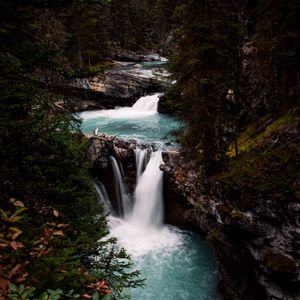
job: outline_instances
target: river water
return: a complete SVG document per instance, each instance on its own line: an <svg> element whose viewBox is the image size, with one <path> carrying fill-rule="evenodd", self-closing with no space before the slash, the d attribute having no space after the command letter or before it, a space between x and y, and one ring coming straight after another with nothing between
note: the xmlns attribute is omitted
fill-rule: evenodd
<svg viewBox="0 0 300 300"><path fill-rule="evenodd" d="M87 133L92 134L96 127L100 131L110 135L118 134L118 137L126 139L135 139L141 143L146 142L163 143L171 146L174 142L174 136L171 135L172 131L180 128L181 124L174 118L168 115L157 113L157 106L159 94L155 94L155 95L143 97L132 107L125 107L112 110L89 111L80 114L83 120L82 130ZM147 106L147 102L152 104Z"/></svg>
<svg viewBox="0 0 300 300"><path fill-rule="evenodd" d="M112 158L112 163L116 184L116 188L120 189L119 212L111 212L109 219L109 224L111 235L118 238L119 245L125 248L132 257L136 268L141 270L142 277L146 279L146 284L144 288L131 289L125 292L131 294L133 300L213 300L222 299L217 289L218 277L217 267L209 244L197 234L168 225L163 223L163 173L158 169L162 161L160 150L154 152L147 158L146 150L136 149L137 169L137 185L133 194L129 196L124 187L124 183L118 163ZM143 97L132 107L81 113L80 115L83 120L82 130L87 133L92 133L98 126L98 130L107 134L119 134L119 137L127 139L136 139L142 142L154 142L162 147L172 145L172 137L169 132L180 127L180 123L170 116L157 113L158 94L150 96ZM105 203L110 202L105 193L102 186L96 190Z"/></svg>

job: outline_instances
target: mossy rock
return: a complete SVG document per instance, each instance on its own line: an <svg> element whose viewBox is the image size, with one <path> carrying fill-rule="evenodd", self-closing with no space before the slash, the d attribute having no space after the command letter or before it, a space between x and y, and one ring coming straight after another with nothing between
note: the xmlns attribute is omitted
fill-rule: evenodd
<svg viewBox="0 0 300 300"><path fill-rule="evenodd" d="M206 237L207 241L212 242L212 243L216 242L218 238L220 235L220 230L216 228L212 229L211 229Z"/></svg>
<svg viewBox="0 0 300 300"><path fill-rule="evenodd" d="M222 204L218 206L219 214L220 212L221 216L228 217L238 220L239 219L245 219L245 215L238 209L233 207L233 206L225 204Z"/></svg>
<svg viewBox="0 0 300 300"><path fill-rule="evenodd" d="M293 258L287 255L276 252L270 249L269 249L265 251L264 256L265 263L268 270L274 273L289 274L293 273L296 269L296 264Z"/></svg>
<svg viewBox="0 0 300 300"><path fill-rule="evenodd" d="M272 126L275 131L283 126L285 129L280 134L274 133L274 137L269 135L267 139L265 134L259 144L255 143L255 148L251 149L247 152L242 153L234 159L230 159L226 170L218 178L223 196L231 200L230 203L242 210L251 208L261 204L265 199L274 199L274 204L273 209L278 210L278 207L282 208L286 203L296 201L299 197L297 192L298 188L296 183L299 181L300 171L300 142L292 126L287 125L292 124L291 117L296 111L290 110L287 114L278 119L277 124L279 126L268 125L264 131L260 134L260 138Z"/></svg>
<svg viewBox="0 0 300 300"><path fill-rule="evenodd" d="M283 131L293 128L297 127L297 118L300 113L299 107L293 107L273 121L270 114L264 116L248 127L245 131L240 134L237 141L239 153L247 153L252 150L264 144L264 140L270 136ZM226 154L230 158L235 157L235 145L233 142L229 147Z"/></svg>

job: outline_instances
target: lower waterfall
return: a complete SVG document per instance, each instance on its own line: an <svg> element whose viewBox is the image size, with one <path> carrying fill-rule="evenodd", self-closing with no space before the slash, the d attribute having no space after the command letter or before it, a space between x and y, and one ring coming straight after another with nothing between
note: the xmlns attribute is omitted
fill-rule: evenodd
<svg viewBox="0 0 300 300"><path fill-rule="evenodd" d="M144 170L148 161L147 160L147 155L148 151L145 149L138 148L135 150L136 164L136 181L138 181L139 177L140 177Z"/></svg>
<svg viewBox="0 0 300 300"><path fill-rule="evenodd" d="M114 176L115 184L116 188L116 192L118 203L118 211L120 216L127 216L130 214L131 210L131 198L123 179L123 175L115 158L111 156L110 159Z"/></svg>
<svg viewBox="0 0 300 300"><path fill-rule="evenodd" d="M163 172L159 169L159 165L163 163L161 155L161 151L152 152L150 159L144 171L140 176L137 183L134 193L134 205L132 213L130 217L130 221L136 225L142 227L151 228L155 227L157 228L162 226L163 222ZM143 156L140 157L143 159Z"/></svg>
<svg viewBox="0 0 300 300"><path fill-rule="evenodd" d="M153 250L168 247L173 247L176 243L180 242L175 235L170 232L166 226L163 226L163 172L159 170L159 166L162 162L161 151L159 150L151 153L149 161L147 164L147 149L141 150L142 154L138 156L139 160L137 165L138 169L140 165L146 164L145 168L139 177L136 186L133 196L134 203L130 211L126 215L110 216L108 223L110 227L111 235L118 238L120 244L133 256L139 256L144 255ZM124 181L121 177L121 172L114 169L119 166L114 158L112 161L113 165L114 173L120 175L115 177L118 182L116 185L118 193L119 187L124 185ZM120 204L128 207L126 201L121 201Z"/></svg>
<svg viewBox="0 0 300 300"><path fill-rule="evenodd" d="M113 208L109 199L106 189L104 185L101 181L97 181L94 185L96 191L96 195L99 202L103 205L104 211L105 214L111 213L109 214L114 214Z"/></svg>
<svg viewBox="0 0 300 300"><path fill-rule="evenodd" d="M163 172L160 171L159 166L162 162L161 151L152 152L148 161L149 154L147 149L136 149L137 169L137 183L132 199L133 203L128 214L119 216L111 215L108 222L111 236L117 238L120 247L124 247L135 263L135 268L140 269L143 277L147 279L145 288L127 290L134 300L214 300L221 299L216 287L218 272L211 251L207 243L197 235L170 225L163 224ZM125 184L120 171L114 170L119 176L115 177L120 181L119 186ZM117 163L112 166L117 169Z"/></svg>

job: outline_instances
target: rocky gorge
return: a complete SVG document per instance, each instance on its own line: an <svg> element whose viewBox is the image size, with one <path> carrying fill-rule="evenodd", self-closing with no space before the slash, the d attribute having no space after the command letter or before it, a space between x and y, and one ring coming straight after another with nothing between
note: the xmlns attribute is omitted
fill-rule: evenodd
<svg viewBox="0 0 300 300"><path fill-rule="evenodd" d="M294 179L294 197L287 203L278 203L271 198L275 194L256 193L255 189L244 192L237 185L233 191L227 192L229 188L224 176L212 178L204 178L201 174L197 174L192 163L187 163L180 152L172 150L163 152L164 163L160 167L164 174L165 219L167 223L190 229L205 235L212 244L219 267L220 275L220 286L225 299L259 299L286 300L299 299L299 232L299 200L298 196L299 180L298 174ZM101 135L89 137L88 159L93 163L92 173L107 186L109 195L114 206L117 206L115 191L113 184L113 176L109 160L111 154L122 163L127 185L132 190L136 181L135 150L137 146L136 141L126 141L113 137Z"/></svg>
<svg viewBox="0 0 300 300"><path fill-rule="evenodd" d="M72 299L117 300L300 300L300 50L300 1L258 0L253 1L145 0L71 0L65 1L30 0L26 1L1 1L0 58L1 113L0 120L0 300Z"/></svg>
<svg viewBox="0 0 300 300"><path fill-rule="evenodd" d="M290 146L290 141L299 141L299 111L293 110L274 118L263 119L252 128L249 136L245 133L241 135L238 145L242 150L240 156L232 161L227 170L210 177L196 170L195 163L187 162L184 153L179 150L163 151L164 164L159 167L164 173L164 191L165 219L167 223L192 230L206 236L213 246L220 273L220 287L225 299L256 299L287 300L300 299L300 255L298 250L300 237L299 210L299 163L297 156L291 157L296 150ZM118 207L111 164L109 157L114 156L122 165L127 186L132 193L136 180L136 168L135 151L138 145L135 140L125 141L116 137L100 134L89 137L88 159L92 162L92 174L99 180L105 183L109 197L114 207ZM110 71L101 78L88 79L85 90L105 97L98 102L99 108L110 108L116 106L130 105L145 92L164 91L170 83L156 78L144 78L128 72ZM284 183L277 186L265 179L265 173L277 174L283 165L287 172L293 170L289 180L284 181L287 173L282 174L281 178ZM159 109L163 112L171 113L173 109L169 108L163 96ZM230 146L227 154L230 160L233 145ZM259 153L264 153L264 160L258 159ZM85 109L93 109L93 105L88 105ZM244 149L243 143L248 146ZM103 99L107 98L107 103Z"/></svg>

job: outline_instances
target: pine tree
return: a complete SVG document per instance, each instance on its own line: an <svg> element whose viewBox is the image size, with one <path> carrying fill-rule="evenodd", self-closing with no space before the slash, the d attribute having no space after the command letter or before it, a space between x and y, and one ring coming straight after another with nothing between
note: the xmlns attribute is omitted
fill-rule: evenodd
<svg viewBox="0 0 300 300"><path fill-rule="evenodd" d="M242 32L239 20L238 8L230 1L217 2L216 1L191 1L187 7L187 18L181 32L181 39L179 48L173 59L173 64L171 68L177 80L177 87L180 97L178 101L182 101L182 117L189 125L183 141L186 146L197 149L193 153L195 159L200 159L206 172L211 172L225 153L224 138L225 133L224 128L233 128L234 116L230 110L231 105L235 106L239 101L240 96L239 85L239 75L241 67L241 46ZM235 92L233 99L229 100L231 91Z"/></svg>
<svg viewBox="0 0 300 300"><path fill-rule="evenodd" d="M99 2L91 4L87 2L79 3L75 2L68 11L68 16L67 29L69 37L69 43L68 51L72 58L72 60L78 68L89 67L100 62L104 59L109 56L110 53L108 37L109 25L108 26L109 18L109 8L107 4Z"/></svg>
<svg viewBox="0 0 300 300"><path fill-rule="evenodd" d="M55 113L54 104L64 96L54 94L51 88L53 78L61 78L62 62L60 44L51 39L41 39L40 31L35 31L41 20L35 16L45 13L44 8L52 15L51 9L66 11L70 7L58 6L52 7L52 1L27 1L21 4L17 1L0 1L1 26L0 31L0 88L1 92L0 103L1 114L0 119L0 179L1 215L1 228L6 219L7 211L11 211L13 199L21 200L28 207L28 213L22 220L20 232L28 232L22 242L33 247L41 241L34 241L34 233L49 235L55 231L46 227L67 224L67 230L58 229L55 234L63 237L59 240L55 239L46 253L32 260L28 248L20 249L20 255L14 256L11 250L5 258L14 267L18 262L30 275L25 280L26 285L34 285L39 293L49 289L63 288L68 291L75 288L80 293L85 291L96 278L104 280L111 288L117 297L121 292L123 287L134 286L140 282L137 278L138 272L128 272L126 268L132 266L124 250L115 250L115 240L105 238L108 232L101 205L97 202L85 158L86 140L81 133L79 120L70 113ZM95 254L101 256L101 261L94 261ZM26 263L29 258L31 263Z"/></svg>

